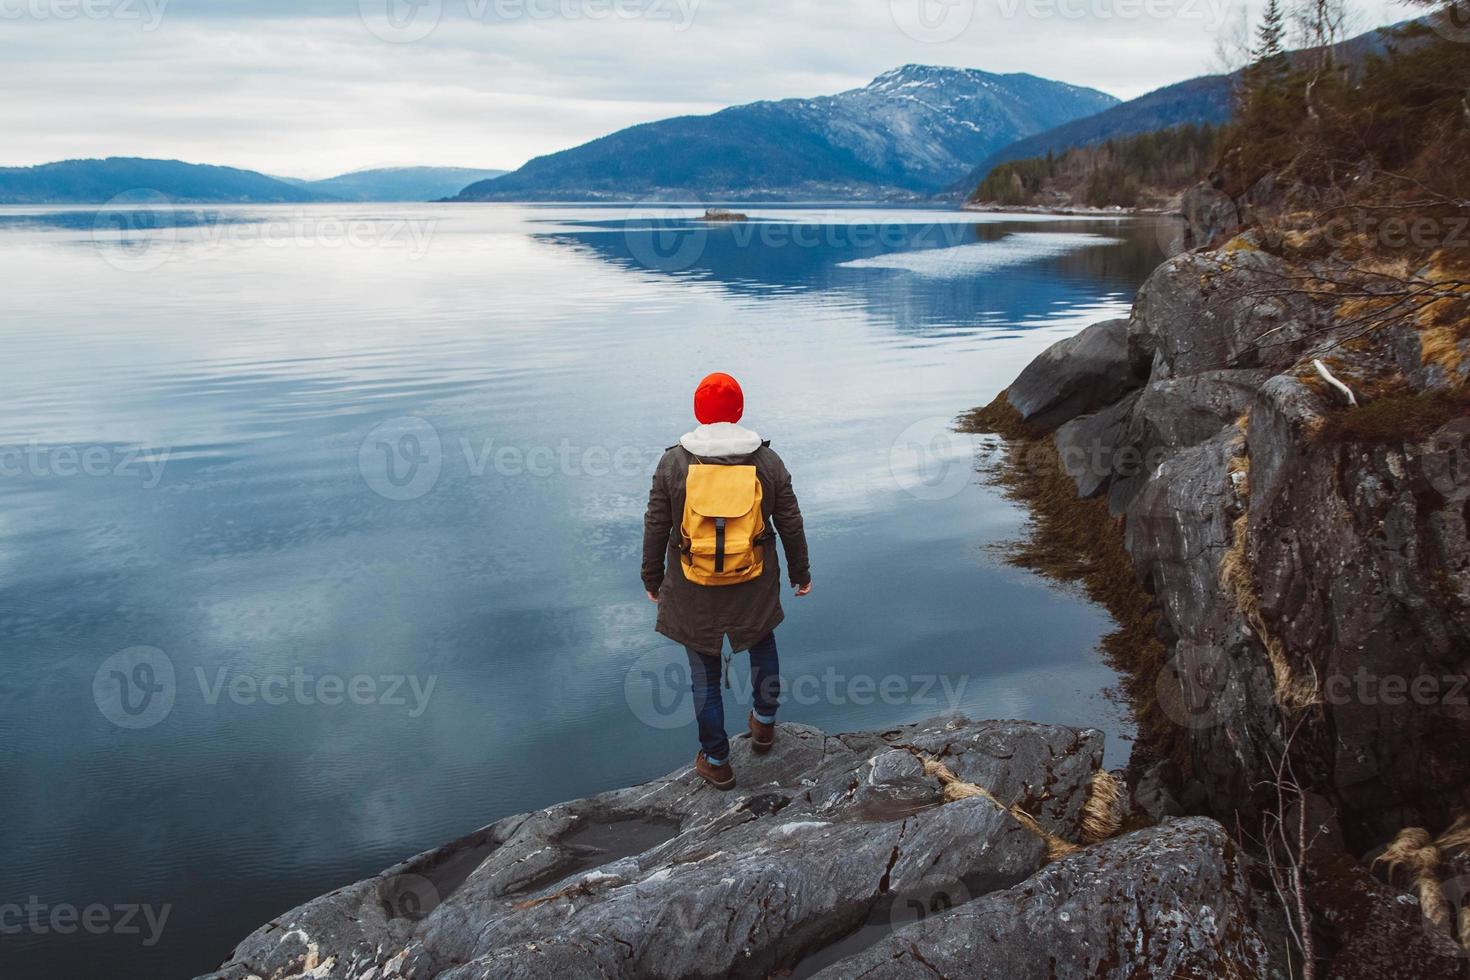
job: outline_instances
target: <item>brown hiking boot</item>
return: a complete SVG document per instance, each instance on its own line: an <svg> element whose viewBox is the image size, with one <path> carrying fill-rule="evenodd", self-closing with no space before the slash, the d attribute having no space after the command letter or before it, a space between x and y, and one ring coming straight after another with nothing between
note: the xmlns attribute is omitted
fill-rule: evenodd
<svg viewBox="0 0 1470 980"><path fill-rule="evenodd" d="M752 712L748 717L748 723L752 744L753 751L759 754L764 754L770 751L774 742L775 732L775 725L764 723L758 720Z"/></svg>
<svg viewBox="0 0 1470 980"><path fill-rule="evenodd" d="M713 786L721 790L728 790L735 786L736 782L733 770L728 761L724 764L717 766L711 764L702 750L696 756L695 768L696 772Z"/></svg>

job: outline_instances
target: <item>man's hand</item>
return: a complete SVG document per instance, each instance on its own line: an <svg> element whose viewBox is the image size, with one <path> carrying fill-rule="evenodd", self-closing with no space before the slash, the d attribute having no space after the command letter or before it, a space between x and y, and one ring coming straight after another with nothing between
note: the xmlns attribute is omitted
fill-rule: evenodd
<svg viewBox="0 0 1470 980"><path fill-rule="evenodd" d="M804 596L810 593L812 588L812 583L810 580L806 583L795 587L795 595L799 597Z"/></svg>
<svg viewBox="0 0 1470 980"><path fill-rule="evenodd" d="M659 600L657 593L649 591L646 591L646 595L651 602L657 603Z"/></svg>

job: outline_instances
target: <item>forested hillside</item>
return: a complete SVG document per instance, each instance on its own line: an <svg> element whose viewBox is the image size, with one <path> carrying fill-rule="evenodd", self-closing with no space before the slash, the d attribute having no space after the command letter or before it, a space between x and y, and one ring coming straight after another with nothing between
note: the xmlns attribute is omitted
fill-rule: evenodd
<svg viewBox="0 0 1470 980"><path fill-rule="evenodd" d="M1098 145L1072 148L1062 153L1004 163L994 168L970 196L971 203L1017 206L1161 208L1202 177L1218 156L1221 148L1221 129L1208 124L1188 125L1107 141Z"/></svg>

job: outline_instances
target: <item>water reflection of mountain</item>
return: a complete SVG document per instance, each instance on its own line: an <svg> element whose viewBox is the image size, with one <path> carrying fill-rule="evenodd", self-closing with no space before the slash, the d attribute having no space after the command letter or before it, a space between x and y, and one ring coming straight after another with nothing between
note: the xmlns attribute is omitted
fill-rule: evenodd
<svg viewBox="0 0 1470 980"><path fill-rule="evenodd" d="M822 224L758 220L742 223L712 224L682 219L595 221L538 236L541 240L570 247L636 272L719 284L737 297L752 299L796 293L820 293L834 303L855 305L901 329L928 330L986 326L1024 326L1045 321L1048 315L1097 305L1099 292L1126 302L1164 257L1158 219L1121 218L1102 220L936 222L932 223ZM1008 252L1007 238L1016 244L1050 234L1111 240L1107 243L1009 263L977 273L943 269L945 259L958 253L937 251L986 243ZM924 273L904 269L852 267L845 263L900 253L930 253L904 257Z"/></svg>

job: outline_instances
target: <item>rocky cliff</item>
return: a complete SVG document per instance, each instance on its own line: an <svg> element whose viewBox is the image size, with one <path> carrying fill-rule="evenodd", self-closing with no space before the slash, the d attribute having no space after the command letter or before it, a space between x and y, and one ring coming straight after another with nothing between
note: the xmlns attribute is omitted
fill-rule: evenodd
<svg viewBox="0 0 1470 980"><path fill-rule="evenodd" d="M800 725L782 724L770 755L753 755L744 736L733 744L740 788L721 794L686 768L646 784L511 817L281 915L244 940L211 980L312 977L347 980L614 977L630 978L809 977L1093 978L1256 977L1271 975L1266 944L1251 923L1251 892L1230 836L1213 820L1192 817L1149 826L1101 769L1102 733L1018 722L978 722L951 716L885 732L831 736Z"/></svg>
<svg viewBox="0 0 1470 980"><path fill-rule="evenodd" d="M983 416L1051 448L1081 498L1103 499L1117 522L1139 582L1156 602L1166 663L1132 686L1154 701L1135 706L1152 721L1150 786L1164 787L1182 811L1211 814L1249 834L1306 807L1319 930L1343 921L1345 894L1384 896L1367 871L1385 843L1416 853L1410 874L1396 860L1402 903L1419 905L1432 933L1470 943L1470 914L1454 915L1468 889L1456 857L1470 841L1463 816L1470 808L1470 686L1470 399L1465 395L1470 335L1463 277L1444 250L1414 264L1377 262L1327 239L1318 224L1280 234L1237 227L1271 188L1262 184L1238 200L1206 185L1186 196L1191 242L1205 246L1163 263L1141 289L1130 317L1097 324L1039 356ZM1385 972L1339 975L1462 976L1466 965L1451 952L1411 954L1379 936ZM1329 957L1350 944L1341 933L1321 937ZM1405 295L1440 296L1429 304Z"/></svg>

